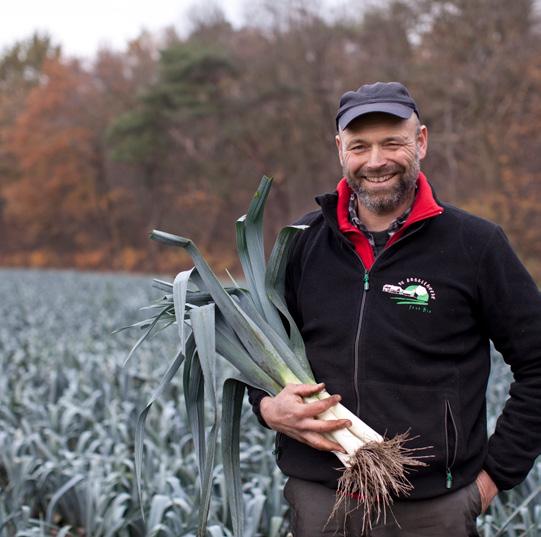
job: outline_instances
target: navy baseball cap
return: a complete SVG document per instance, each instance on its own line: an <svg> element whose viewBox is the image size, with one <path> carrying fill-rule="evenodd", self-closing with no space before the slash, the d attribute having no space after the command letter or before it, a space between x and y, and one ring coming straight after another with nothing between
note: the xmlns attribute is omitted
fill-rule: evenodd
<svg viewBox="0 0 541 537"><path fill-rule="evenodd" d="M336 118L336 122L337 130L346 128L353 120L362 115L374 112L380 112L390 114L403 119L409 118L414 111L419 118L419 112L416 104L405 86L398 82L377 82L372 84L363 85L355 91L349 91L343 94L341 98Z"/></svg>

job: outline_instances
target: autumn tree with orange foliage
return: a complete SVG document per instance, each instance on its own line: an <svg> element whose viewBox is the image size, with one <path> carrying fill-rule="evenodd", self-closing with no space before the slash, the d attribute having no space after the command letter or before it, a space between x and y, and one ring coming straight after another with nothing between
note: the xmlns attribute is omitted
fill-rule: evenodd
<svg viewBox="0 0 541 537"><path fill-rule="evenodd" d="M98 222L98 208L101 200L96 188L93 132L87 127L90 112L88 105L94 91L92 81L75 63L64 65L58 60L48 60L43 67L43 81L30 93L24 112L18 117L12 130L10 148L17 160L20 172L19 180L5 188L4 193L7 207L5 216L20 229L24 229L21 238L21 244L34 251L33 263L44 264L53 254L61 262L63 257L73 251L88 251L89 246L96 242L96 231L88 226L89 222Z"/></svg>

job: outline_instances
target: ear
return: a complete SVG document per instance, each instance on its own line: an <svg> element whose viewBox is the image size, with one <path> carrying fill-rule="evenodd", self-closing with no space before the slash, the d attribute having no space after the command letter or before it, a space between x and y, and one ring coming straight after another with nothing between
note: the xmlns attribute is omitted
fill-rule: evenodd
<svg viewBox="0 0 541 537"><path fill-rule="evenodd" d="M338 155L340 163L342 166L344 165L342 153L342 140L340 134L338 133L335 137L336 144L338 152Z"/></svg>
<svg viewBox="0 0 541 537"><path fill-rule="evenodd" d="M418 146L420 160L424 159L426 155L428 147L428 131L426 125L421 125L419 134L417 138L417 142Z"/></svg>

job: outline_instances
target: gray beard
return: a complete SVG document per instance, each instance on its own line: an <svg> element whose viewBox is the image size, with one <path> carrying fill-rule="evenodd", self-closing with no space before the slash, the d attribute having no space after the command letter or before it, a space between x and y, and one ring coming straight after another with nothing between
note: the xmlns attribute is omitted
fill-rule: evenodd
<svg viewBox="0 0 541 537"><path fill-rule="evenodd" d="M363 187L365 179L355 177L351 177L343 170L349 186L356 195L358 199L367 209L376 214L387 214L393 211L414 191L417 179L420 172L420 161L418 152L416 152L414 163L400 175L399 181L386 192L375 193ZM400 172L399 170L393 170Z"/></svg>

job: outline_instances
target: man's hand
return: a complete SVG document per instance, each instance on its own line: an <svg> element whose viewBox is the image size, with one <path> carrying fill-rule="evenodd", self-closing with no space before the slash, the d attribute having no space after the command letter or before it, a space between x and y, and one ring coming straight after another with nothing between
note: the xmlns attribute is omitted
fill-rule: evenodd
<svg viewBox="0 0 541 537"><path fill-rule="evenodd" d="M346 452L339 444L326 438L323 433L331 432L339 429L351 426L351 422L347 419L327 420L320 420L315 417L337 404L341 399L340 395L335 395L320 401L304 403L303 397L314 395L324 389L324 383L315 385L303 384L289 384L279 393L273 397L268 396L263 398L260 403L260 412L267 425L272 429L320 450Z"/></svg>
<svg viewBox="0 0 541 537"><path fill-rule="evenodd" d="M496 485L492 479L486 471L482 470L476 479L476 483L479 490L481 499L482 507L481 514L485 513L494 497L498 494L499 491Z"/></svg>

